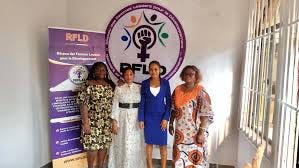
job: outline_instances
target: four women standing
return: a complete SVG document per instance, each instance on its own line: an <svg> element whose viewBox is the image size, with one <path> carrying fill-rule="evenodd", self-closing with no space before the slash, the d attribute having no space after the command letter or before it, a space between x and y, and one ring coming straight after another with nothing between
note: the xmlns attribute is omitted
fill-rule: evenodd
<svg viewBox="0 0 299 168"><path fill-rule="evenodd" d="M201 85L197 85L201 79L200 71L194 66L186 66L183 70L180 76L185 83L176 87L171 98L170 87L168 81L160 77L160 64L156 61L152 61L149 65L150 78L142 82L141 89L139 85L133 83L134 79L134 71L130 68L126 68L122 74L126 84L116 87L114 94L114 83L110 80L105 64L101 63L95 63L90 73L90 77L78 95L78 100L82 117L82 132L81 141L86 151L87 149L88 167L92 167L95 156L98 155L99 161L99 166L102 167L106 152L111 143L108 168L125 168L146 167L144 153L144 145L148 168L153 168L152 155L153 145L160 146L161 168L166 168L167 154L167 128L171 110L171 117L169 127L169 131L172 136L175 131L175 140L173 147L173 166L178 168L197 167L208 167L207 156L207 146L208 126L212 121L213 115L210 104L210 98ZM173 123L175 120L176 126L174 131ZM114 134L112 139L111 131Z"/></svg>

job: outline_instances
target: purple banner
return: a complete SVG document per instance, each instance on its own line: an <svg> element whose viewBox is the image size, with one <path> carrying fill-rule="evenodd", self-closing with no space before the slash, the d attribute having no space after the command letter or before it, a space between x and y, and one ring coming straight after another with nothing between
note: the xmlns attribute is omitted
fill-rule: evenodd
<svg viewBox="0 0 299 168"><path fill-rule="evenodd" d="M51 123L50 128L51 126L51 133L52 137L51 142L52 149L54 153L52 155L52 159L56 159L67 156L72 155L79 153L81 153L83 149L81 144L80 143L80 134L81 124L80 120L75 122L63 123Z"/></svg>
<svg viewBox="0 0 299 168"><path fill-rule="evenodd" d="M49 76L48 80L49 86L49 113L51 134L52 156L54 161L53 167L57 167L63 165L66 161L62 159L67 157L68 163L73 159L68 158L83 152L80 142L80 136L81 122L79 108L76 102L76 92L82 83L86 81L88 74L88 69L94 62L103 61L105 60L105 35L104 33L56 28L49 28L49 54L48 58L49 62ZM72 160L81 160L77 158Z"/></svg>

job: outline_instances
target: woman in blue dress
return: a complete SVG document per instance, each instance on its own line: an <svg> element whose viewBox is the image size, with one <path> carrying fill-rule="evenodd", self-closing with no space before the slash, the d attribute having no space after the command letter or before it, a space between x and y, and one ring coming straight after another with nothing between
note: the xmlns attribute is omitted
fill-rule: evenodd
<svg viewBox="0 0 299 168"><path fill-rule="evenodd" d="M139 124L140 128L144 129L144 133L146 146L146 156L147 160L148 168L153 168L152 155L153 145L158 145L160 148L161 164L161 168L166 168L167 154L167 128L170 115L171 97L169 82L167 80L160 78L160 63L157 61L152 61L149 65L150 78L142 82L141 89L141 99L138 116Z"/></svg>

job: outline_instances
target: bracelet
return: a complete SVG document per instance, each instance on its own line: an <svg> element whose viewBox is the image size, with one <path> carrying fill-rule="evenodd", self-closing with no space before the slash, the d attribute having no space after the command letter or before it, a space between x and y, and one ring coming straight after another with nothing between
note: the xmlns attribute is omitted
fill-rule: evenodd
<svg viewBox="0 0 299 168"><path fill-rule="evenodd" d="M198 130L197 135L205 133L205 128L201 127L199 127L199 132Z"/></svg>

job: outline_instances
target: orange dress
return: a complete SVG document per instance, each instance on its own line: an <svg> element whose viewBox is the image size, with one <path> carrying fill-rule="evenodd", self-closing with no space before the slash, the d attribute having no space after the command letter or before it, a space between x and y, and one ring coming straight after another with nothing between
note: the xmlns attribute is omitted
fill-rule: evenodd
<svg viewBox="0 0 299 168"><path fill-rule="evenodd" d="M203 144L199 144L196 140L196 136L199 130L200 122L200 116L208 116L210 125L213 121L213 115L210 98L208 94L201 85L198 85L193 88L192 91L186 93L182 91L182 85L177 86L173 93L172 98L172 114L175 118L175 138L173 146L173 161L176 168L206 168L210 166L207 160L207 147L208 129L205 129L204 134L205 140Z"/></svg>

